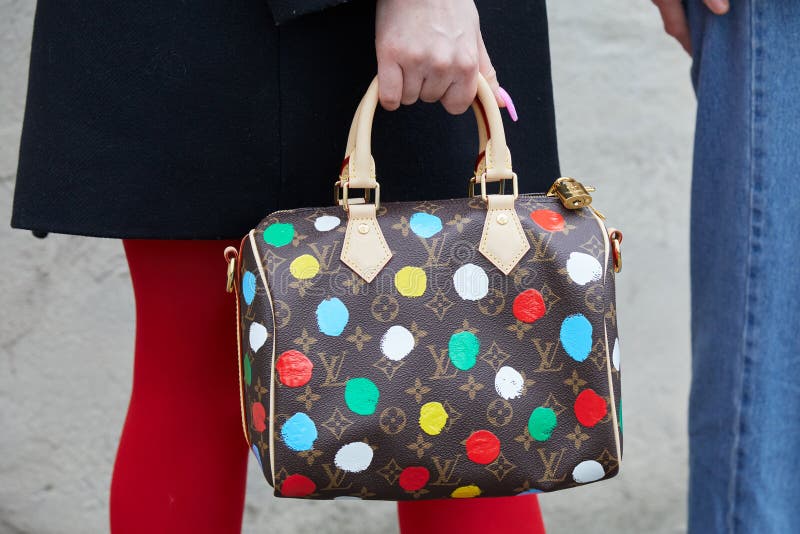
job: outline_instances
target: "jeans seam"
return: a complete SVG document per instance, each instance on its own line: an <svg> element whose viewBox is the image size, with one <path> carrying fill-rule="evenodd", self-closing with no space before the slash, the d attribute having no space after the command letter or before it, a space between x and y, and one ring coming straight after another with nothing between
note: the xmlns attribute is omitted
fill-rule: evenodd
<svg viewBox="0 0 800 534"><path fill-rule="evenodd" d="M750 61L750 110L749 169L748 226L744 315L740 361L741 367L738 389L739 400L737 408L731 460L732 471L729 488L729 508L727 520L729 531L733 534L742 531L742 519L739 514L738 504L742 499L741 473L745 466L745 451L742 445L742 439L749 431L748 422L744 414L750 402L750 379L758 322L758 318L754 311L757 300L758 266L755 258L760 255L763 218L763 201L762 197L763 183L760 161L763 157L763 150L759 143L762 137L760 129L763 117L763 111L761 106L763 94L762 57L764 52L761 43L761 6L759 0L753 0L749 3Z"/></svg>

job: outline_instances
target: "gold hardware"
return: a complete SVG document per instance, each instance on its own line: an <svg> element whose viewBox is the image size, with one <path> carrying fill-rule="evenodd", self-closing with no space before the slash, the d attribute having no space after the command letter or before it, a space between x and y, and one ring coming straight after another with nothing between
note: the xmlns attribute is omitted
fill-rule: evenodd
<svg viewBox="0 0 800 534"><path fill-rule="evenodd" d="M547 193L547 196L557 196L567 209L578 209L583 207L587 207L592 203L592 198L589 193L595 191L595 187L585 186L573 178L569 177L560 177L551 186Z"/></svg>
<svg viewBox="0 0 800 534"><path fill-rule="evenodd" d="M349 199L349 183L344 180L340 180L334 183L334 204L341 205L347 212L349 203L368 203L371 198L371 189L368 188L364 189L364 199ZM380 209L380 185L376 182L375 189L375 202L376 210Z"/></svg>
<svg viewBox="0 0 800 534"><path fill-rule="evenodd" d="M508 223L508 216L502 213L497 216L497 220L498 224L503 225L504 225Z"/></svg>
<svg viewBox="0 0 800 534"><path fill-rule="evenodd" d="M227 276L226 291L231 294L234 290L234 286L236 269L236 260L238 256L237 250L233 247L228 246L224 252L224 256L227 262Z"/></svg>
<svg viewBox="0 0 800 534"><path fill-rule="evenodd" d="M469 197L475 197L475 186L480 180L481 188L481 198L485 201L487 201L486 186L486 173L482 173L480 177L471 176L468 187L468 193ZM499 194L505 194L505 181L510 180L512 181L513 194L514 200L519 196L518 189L518 183L517 174L512 172L512 176L509 178L504 178L500 180L499 190Z"/></svg>
<svg viewBox="0 0 800 534"><path fill-rule="evenodd" d="M614 270L615 274L621 272L622 262L621 244L623 239L623 233L615 228L609 228L608 231L612 249L612 254Z"/></svg>
<svg viewBox="0 0 800 534"><path fill-rule="evenodd" d="M358 232L361 234L367 234L369 231L369 226L365 223L360 223L358 227Z"/></svg>

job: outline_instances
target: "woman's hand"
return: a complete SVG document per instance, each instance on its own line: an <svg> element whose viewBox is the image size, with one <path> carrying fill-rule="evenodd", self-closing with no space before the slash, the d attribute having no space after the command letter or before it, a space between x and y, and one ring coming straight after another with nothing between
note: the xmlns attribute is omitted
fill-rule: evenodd
<svg viewBox="0 0 800 534"><path fill-rule="evenodd" d="M682 46L687 53L691 54L691 46L689 29L684 9L680 0L651 0L658 8L660 12L666 33L675 38ZM719 15L723 15L729 11L729 0L703 0L705 5L715 14Z"/></svg>
<svg viewBox="0 0 800 534"><path fill-rule="evenodd" d="M477 90L477 75L479 71L487 79L500 106L506 105L500 95L498 82L481 35L478 13L473 0L377 0L376 25L376 41L380 102L386 110L396 110L400 104L409 105L419 100L426 102L440 101L449 113L458 114L465 112L474 100Z"/></svg>

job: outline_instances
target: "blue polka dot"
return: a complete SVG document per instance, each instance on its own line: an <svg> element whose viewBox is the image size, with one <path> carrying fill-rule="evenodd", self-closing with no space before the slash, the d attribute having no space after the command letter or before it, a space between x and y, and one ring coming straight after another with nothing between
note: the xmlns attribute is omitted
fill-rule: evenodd
<svg viewBox="0 0 800 534"><path fill-rule="evenodd" d="M246 271L242 279L242 293L246 303L248 306L252 303L255 296L256 290L256 279L254 274L250 271Z"/></svg>
<svg viewBox="0 0 800 534"><path fill-rule="evenodd" d="M516 495L518 496L523 495L536 494L541 493L541 490L535 489L531 489L520 492Z"/></svg>
<svg viewBox="0 0 800 534"><path fill-rule="evenodd" d="M285 444L291 449L295 451L303 451L312 449L314 441L318 438L318 433L314 423L306 413L298 412L288 419L283 425L281 429L281 436Z"/></svg>
<svg viewBox="0 0 800 534"><path fill-rule="evenodd" d="M334 298L323 300L318 306L316 312L319 329L322 333L331 336L337 336L341 334L348 322L349 318L349 311L340 299Z"/></svg>
<svg viewBox="0 0 800 534"><path fill-rule="evenodd" d="M560 331L560 338L562 345L569 356L575 360L581 362L585 360L591 351L592 345L592 326L586 317L581 314L577 314L566 317L562 323Z"/></svg>
<svg viewBox="0 0 800 534"><path fill-rule="evenodd" d="M251 448L256 457L260 467L263 471L263 466L261 457L260 453L256 444L253 444Z"/></svg>
<svg viewBox="0 0 800 534"><path fill-rule="evenodd" d="M410 219L410 227L413 232L420 237L427 238L431 237L442 230L442 222L440 218L434 215L422 212L417 212L412 215Z"/></svg>

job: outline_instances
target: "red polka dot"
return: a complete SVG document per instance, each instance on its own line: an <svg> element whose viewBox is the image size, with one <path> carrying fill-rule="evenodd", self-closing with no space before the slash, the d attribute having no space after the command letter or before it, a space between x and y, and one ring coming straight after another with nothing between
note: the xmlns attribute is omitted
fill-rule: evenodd
<svg viewBox="0 0 800 534"><path fill-rule="evenodd" d="M401 473L399 479L399 484L405 491L415 491L423 488L429 480L430 474L427 468L419 466L411 466L405 468Z"/></svg>
<svg viewBox="0 0 800 534"><path fill-rule="evenodd" d="M285 479L281 485L280 491L283 496L290 497L304 497L309 495L316 490L316 484L309 478L300 474L292 474Z"/></svg>
<svg viewBox="0 0 800 534"><path fill-rule="evenodd" d="M513 302L512 311L514 316L519 320L526 323L532 323L544 316L546 312L544 300L540 292L534 289L527 289L518 295Z"/></svg>
<svg viewBox="0 0 800 534"><path fill-rule="evenodd" d="M485 430L479 430L470 435L466 442L466 450L468 458L474 462L481 464L488 464L494 461L500 453L500 441L492 432Z"/></svg>
<svg viewBox="0 0 800 534"><path fill-rule="evenodd" d="M310 380L312 375L313 363L302 353L296 350L289 350L281 354L276 363L276 368L278 372L280 381L283 384L290 387L297 387L305 385Z"/></svg>
<svg viewBox="0 0 800 534"><path fill-rule="evenodd" d="M562 215L554 211L547 209L542 209L531 212L530 216L533 221L543 229L552 232L560 231L564 229L565 225L565 222Z"/></svg>
<svg viewBox="0 0 800 534"><path fill-rule="evenodd" d="M574 406L575 414L578 420L583 426L592 427L607 415L607 402L592 389L586 389L581 392L576 399Z"/></svg>
<svg viewBox="0 0 800 534"><path fill-rule="evenodd" d="M266 430L266 414L265 407L259 402L254 402L251 408L252 422L254 427L258 432L262 432Z"/></svg>

